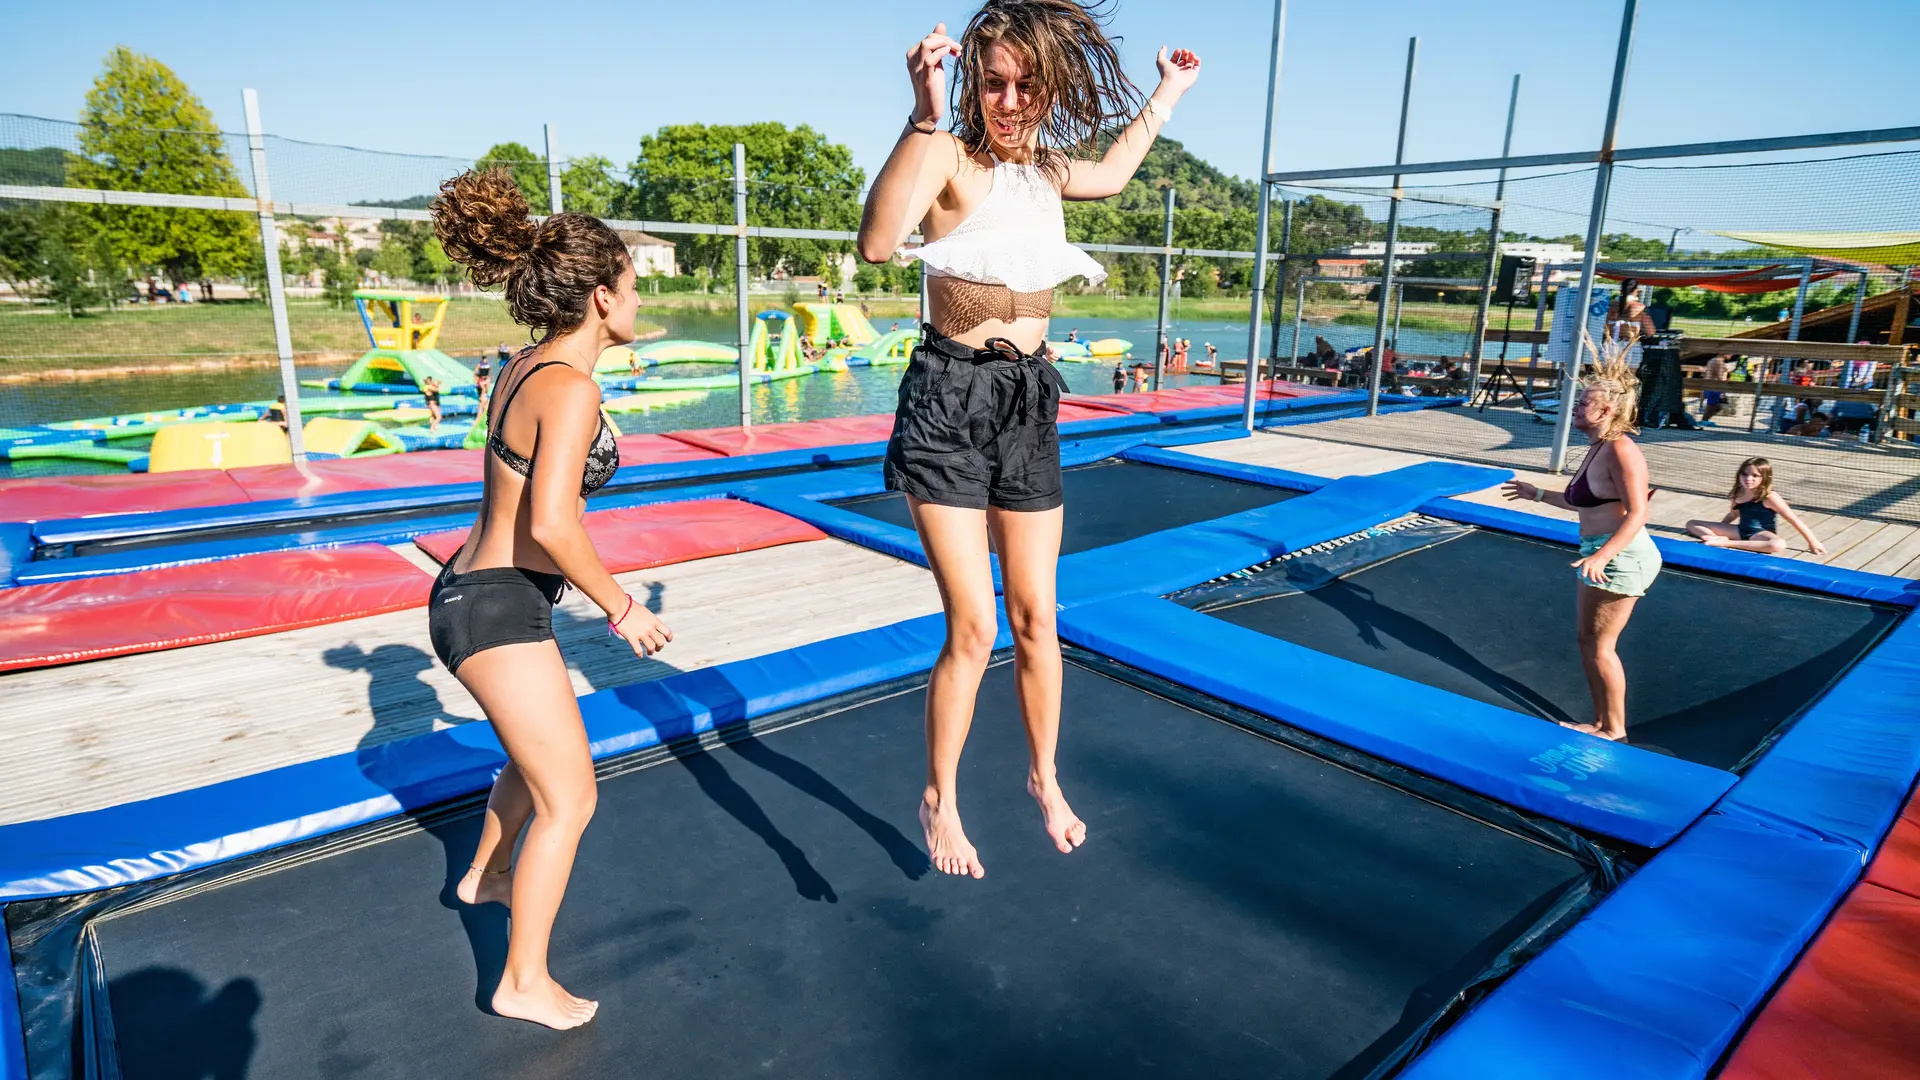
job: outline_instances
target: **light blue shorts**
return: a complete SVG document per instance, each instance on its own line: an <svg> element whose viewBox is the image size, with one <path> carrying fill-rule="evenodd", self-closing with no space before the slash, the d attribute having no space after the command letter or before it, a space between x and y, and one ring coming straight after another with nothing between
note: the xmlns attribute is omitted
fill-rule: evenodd
<svg viewBox="0 0 1920 1080"><path fill-rule="evenodd" d="M1606 584L1593 585L1575 571L1580 584L1625 596L1638 597L1646 593L1663 567L1663 558L1644 527L1633 540L1605 565ZM1600 550L1611 538L1612 533L1581 538L1580 554L1584 558Z"/></svg>

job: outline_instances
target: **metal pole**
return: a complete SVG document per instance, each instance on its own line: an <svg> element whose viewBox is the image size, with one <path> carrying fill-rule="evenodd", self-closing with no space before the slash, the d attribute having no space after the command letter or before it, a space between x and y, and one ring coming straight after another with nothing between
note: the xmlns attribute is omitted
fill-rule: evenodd
<svg viewBox="0 0 1920 1080"><path fill-rule="evenodd" d="M930 320L930 304L928 295L926 262L917 260L918 264L919 283L918 288L918 317L923 339L927 325Z"/></svg>
<svg viewBox="0 0 1920 1080"><path fill-rule="evenodd" d="M1293 200L1282 199L1283 216L1279 258L1280 268L1276 279L1275 300L1276 308L1271 326L1271 335L1268 358L1278 361L1282 309L1284 305L1284 279L1291 266L1291 235L1293 212Z"/></svg>
<svg viewBox="0 0 1920 1080"><path fill-rule="evenodd" d="M1404 311L1404 283L1396 285L1395 289L1394 318L1394 331L1393 336L1390 340L1393 348L1397 351L1398 345L1398 338L1401 332L1401 322Z"/></svg>
<svg viewBox="0 0 1920 1080"><path fill-rule="evenodd" d="M1577 381L1580 371L1580 349L1594 287L1597 261L1609 192L1614 151L1618 132L1621 99L1632 47L1637 11L1637 0L1625 0L1608 107L1598 157L1593 199L1582 262L1582 274L1576 303L1569 314L1577 320L1573 333L1573 355L1562 374L1560 404L1548 467L1550 473L1564 472Z"/></svg>
<svg viewBox="0 0 1920 1080"><path fill-rule="evenodd" d="M1470 365L1469 399L1478 389L1482 356L1485 349L1485 334L1490 314L1490 305L1500 259L1500 240L1504 193L1508 171L1504 166L1499 172L1494 202L1489 221L1487 263L1473 327L1468 356ZM1502 151L1502 158L1510 156L1521 76L1516 73L1513 77Z"/></svg>
<svg viewBox="0 0 1920 1080"><path fill-rule="evenodd" d="M1390 202L1382 277L1374 343L1369 366L1367 416L1377 415L1386 332L1387 307L1392 296L1400 203L1401 176L1395 173L1392 183L1393 195ZM1418 37L1409 39L1395 158L1395 165L1403 163L1411 94L1417 65Z"/></svg>
<svg viewBox="0 0 1920 1080"><path fill-rule="evenodd" d="M244 88L243 103L265 266L265 273L284 396L287 431L293 462L299 466L305 463L302 417L299 404L299 385L292 347L276 225L257 92L251 88Z"/></svg>
<svg viewBox="0 0 1920 1080"><path fill-rule="evenodd" d="M1538 279L1537 286L1534 291L1535 311L1534 329L1537 333L1545 327L1545 321L1547 296L1546 295L1551 277L1551 270L1548 265L1542 264L1537 267ZM1536 341L1530 344L1529 365L1537 365L1541 355L1540 342ZM1529 375L1529 388L1533 384Z"/></svg>
<svg viewBox="0 0 1920 1080"><path fill-rule="evenodd" d="M740 426L745 429L752 424L752 359L749 354L750 326L751 321L748 293L747 186L745 146L735 142L733 150L736 280Z"/></svg>
<svg viewBox="0 0 1920 1080"><path fill-rule="evenodd" d="M1301 335L1305 293L1307 285L1307 275L1302 274L1297 279L1292 341L1292 349L1289 360L1289 364L1297 364L1300 353L1299 347Z"/></svg>
<svg viewBox="0 0 1920 1080"><path fill-rule="evenodd" d="M1248 431L1254 430L1258 396L1259 346L1265 268L1270 222L1270 187L1264 178L1273 171L1273 129L1285 34L1286 0L1275 0L1270 49L1269 79L1263 118L1262 162L1259 176L1256 233L1252 272L1249 327L1246 354L1243 424Z"/></svg>
<svg viewBox="0 0 1920 1080"><path fill-rule="evenodd" d="M1856 297L1853 307L1846 339L1848 343L1856 343L1863 309L1864 302L1869 284L1869 272L1862 270L1859 275Z"/></svg>
<svg viewBox="0 0 1920 1080"><path fill-rule="evenodd" d="M1164 189L1164 216L1162 261L1160 271L1160 281L1153 380L1152 389L1158 391L1162 385L1164 359L1167 354L1168 313L1171 285L1174 209L1176 196L1174 188L1170 185Z"/></svg>
<svg viewBox="0 0 1920 1080"><path fill-rule="evenodd" d="M1787 340L1798 341L1800 337L1806 301L1808 296L1813 268L1813 259L1807 259L1804 263L1793 310Z"/></svg>
<svg viewBox="0 0 1920 1080"><path fill-rule="evenodd" d="M1672 232L1667 252L1669 259L1674 256L1677 244L1677 237L1679 232L1683 230L1677 226Z"/></svg>
<svg viewBox="0 0 1920 1080"><path fill-rule="evenodd" d="M561 172L556 147L556 137L552 124L543 125L550 199L550 213L555 214L563 213L563 201L561 183Z"/></svg>

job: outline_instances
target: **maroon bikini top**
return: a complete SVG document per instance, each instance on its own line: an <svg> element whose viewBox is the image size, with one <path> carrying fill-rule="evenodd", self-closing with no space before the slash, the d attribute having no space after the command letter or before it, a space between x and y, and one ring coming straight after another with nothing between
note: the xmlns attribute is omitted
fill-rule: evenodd
<svg viewBox="0 0 1920 1080"><path fill-rule="evenodd" d="M1587 472L1593 459L1590 454L1573 482L1567 487L1563 497L1568 505L1578 508L1593 508L1622 501L1618 498L1605 498L1597 496L1587 481Z"/></svg>

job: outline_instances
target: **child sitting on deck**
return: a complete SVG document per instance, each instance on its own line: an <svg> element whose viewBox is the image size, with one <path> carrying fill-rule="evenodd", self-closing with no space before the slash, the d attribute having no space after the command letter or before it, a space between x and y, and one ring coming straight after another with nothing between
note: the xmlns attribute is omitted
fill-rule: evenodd
<svg viewBox="0 0 1920 1080"><path fill-rule="evenodd" d="M1709 545L1773 554L1785 553L1788 544L1777 532L1778 518L1783 517L1804 537L1811 555L1824 555L1826 550L1811 530L1792 510L1784 498L1772 491L1773 469L1767 458L1755 457L1742 463L1729 496L1730 510L1719 522L1693 520L1688 523L1687 531Z"/></svg>

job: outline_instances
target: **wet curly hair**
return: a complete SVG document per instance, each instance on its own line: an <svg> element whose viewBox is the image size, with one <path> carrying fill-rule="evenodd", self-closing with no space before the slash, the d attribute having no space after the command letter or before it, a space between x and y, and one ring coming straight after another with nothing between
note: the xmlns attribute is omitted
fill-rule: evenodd
<svg viewBox="0 0 1920 1080"><path fill-rule="evenodd" d="M954 83L953 132L971 155L990 147L982 102L988 52L996 44L1012 49L1033 74L1034 91L1026 112L1015 120L1038 128L1037 162L1051 171L1065 170L1064 151L1090 145L1101 134L1128 121L1139 105L1141 94L1124 72L1112 39L1106 33L1104 4L1083 4L1075 0L989 0L970 22L961 39L958 77Z"/></svg>
<svg viewBox="0 0 1920 1080"><path fill-rule="evenodd" d="M593 292L600 285L616 291L623 273L632 265L629 252L615 231L592 215L560 212L536 223L524 194L506 169L484 171L470 170L445 182L431 207L435 234L450 258L465 265L473 282L484 287L503 284L512 319L544 338L570 331L584 322Z"/></svg>

